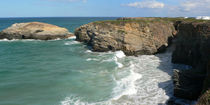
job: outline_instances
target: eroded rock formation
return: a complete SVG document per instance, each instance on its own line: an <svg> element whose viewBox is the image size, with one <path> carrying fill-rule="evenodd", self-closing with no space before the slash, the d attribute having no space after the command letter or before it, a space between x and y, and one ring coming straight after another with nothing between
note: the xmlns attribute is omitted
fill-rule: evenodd
<svg viewBox="0 0 210 105"><path fill-rule="evenodd" d="M176 45L175 51L173 52L172 61L173 63L184 64L192 66L192 69L188 70L175 71L174 77L174 81L175 85L174 94L175 96L187 99L196 99L201 95L202 91L204 91L209 88L209 84L210 82L204 84L204 80L209 81L209 76L207 76L207 72L209 72L207 68L207 63L209 62L210 58L210 23L208 22L182 22L178 25L178 29Z"/></svg>
<svg viewBox="0 0 210 105"><path fill-rule="evenodd" d="M116 21L106 21L90 23L82 26L76 29L75 34L77 38L76 40L87 43L87 44L91 46L93 51L100 51L98 52L111 51L122 50L126 55L130 55L149 54L154 54L158 52L164 51L173 36L176 32L172 22L157 21L145 20L139 21L141 20L123 21L120 20Z"/></svg>
<svg viewBox="0 0 210 105"><path fill-rule="evenodd" d="M174 80L174 95L177 97L193 100L198 99L199 96L208 89L210 88L210 67L207 67L207 62L210 62L210 21L196 20L192 18L189 19L177 18L121 18L116 21L106 21L90 23L82 26L76 29L75 34L78 41L84 42L92 47L92 51L113 51L120 50L124 51L127 55L154 54L163 51L170 43L171 38L176 37L175 45L176 45L175 51L173 52L172 61L173 63L184 64L192 66L192 69L186 70L175 70L173 78Z"/></svg>
<svg viewBox="0 0 210 105"><path fill-rule="evenodd" d="M10 39L32 39L49 40L53 39L62 38L60 39L71 37L69 36L73 36L66 28L62 28L57 26L45 23L37 22L32 22L28 23L20 23L14 24L10 27L6 29L1 32L0 33L0 39L5 39L3 38Z"/></svg>

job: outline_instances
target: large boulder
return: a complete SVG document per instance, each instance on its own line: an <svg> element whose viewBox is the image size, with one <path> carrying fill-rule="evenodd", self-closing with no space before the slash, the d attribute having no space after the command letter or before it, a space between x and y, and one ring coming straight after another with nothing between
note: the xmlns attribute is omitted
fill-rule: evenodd
<svg viewBox="0 0 210 105"><path fill-rule="evenodd" d="M175 51L173 53L172 57L172 61L173 63L184 64L192 66L192 69L185 71L180 70L175 72L174 77L175 85L174 92L174 96L189 99L195 99L199 97L201 95L202 91L204 91L210 87L210 83L209 74L208 74L210 71L207 66L210 58L210 22L206 21L208 22L183 22L179 23L178 28L177 38L175 43L176 45Z"/></svg>
<svg viewBox="0 0 210 105"><path fill-rule="evenodd" d="M7 39L33 39L48 40L60 38L62 39L65 38L72 36L73 34L70 33L66 28L62 28L57 26L45 23L37 22L31 22L29 23L18 23L14 24L10 27L9 27L1 32L0 33L0 39L6 38Z"/></svg>
<svg viewBox="0 0 210 105"><path fill-rule="evenodd" d="M134 20L123 20L105 21L95 22L84 25L80 27L75 30L76 40L79 41L84 42L91 46L93 51L103 52L108 51L112 51L121 50L127 55L154 54L158 52L164 51L173 36L176 32L172 22L162 21L161 20L157 21L152 21L152 20L148 18L148 19L144 18L146 19Z"/></svg>

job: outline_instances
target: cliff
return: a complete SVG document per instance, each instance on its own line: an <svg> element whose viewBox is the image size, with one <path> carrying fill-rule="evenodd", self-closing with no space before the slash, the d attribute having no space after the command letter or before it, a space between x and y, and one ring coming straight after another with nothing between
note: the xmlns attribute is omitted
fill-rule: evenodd
<svg viewBox="0 0 210 105"><path fill-rule="evenodd" d="M93 51L113 51L120 50L124 51L126 55L152 54L164 51L171 42L172 39L175 39L175 49L172 56L172 63L184 64L192 66L192 68L188 70L174 70L174 74L173 78L174 82L174 95L181 98L193 100L197 99L201 95L207 90L210 88L210 25L210 21L198 20L191 18L186 19L182 18L120 18L114 21L105 21L95 22L84 25L80 27L75 30L76 40L83 42L91 46ZM210 100L205 95L199 100ZM208 90L206 94L209 94ZM202 104L201 102L197 104Z"/></svg>
<svg viewBox="0 0 210 105"><path fill-rule="evenodd" d="M4 39L5 38L10 40L13 39L34 39L47 40L61 38L66 38L73 35L73 34L70 33L66 28L62 28L57 26L45 23L37 22L32 22L28 23L20 23L14 24L10 27L9 27L1 32L0 33L0 39Z"/></svg>
<svg viewBox="0 0 210 105"><path fill-rule="evenodd" d="M172 57L172 61L173 63L184 64L192 66L192 69L188 70L179 70L181 71L176 70L174 76L175 89L174 90L174 95L178 97L189 99L196 99L201 95L202 91L205 91L208 87L209 89L209 82L204 85L204 80L209 81L209 79L207 75L208 69L207 65L210 59L210 22L182 22L178 25L178 29L176 45L175 51L173 53Z"/></svg>
<svg viewBox="0 0 210 105"><path fill-rule="evenodd" d="M75 30L76 40L79 41L84 42L91 46L93 51L100 51L98 52L111 51L122 50L126 55L130 55L151 54L155 54L155 53L164 51L168 44L174 36L176 33L175 29L172 22L168 21L165 21L161 20L157 21L154 19L149 18L145 18L144 20L125 20L105 21L95 22L84 25L80 27Z"/></svg>

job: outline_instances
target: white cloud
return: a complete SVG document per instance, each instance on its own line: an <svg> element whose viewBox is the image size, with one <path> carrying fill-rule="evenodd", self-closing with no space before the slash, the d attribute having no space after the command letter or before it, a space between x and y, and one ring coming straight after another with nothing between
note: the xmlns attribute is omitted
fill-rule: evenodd
<svg viewBox="0 0 210 105"><path fill-rule="evenodd" d="M165 4L164 3L153 0L149 1L147 0L145 1L137 2L126 4L126 6L140 8L164 8Z"/></svg>
<svg viewBox="0 0 210 105"><path fill-rule="evenodd" d="M209 9L210 8L209 4L210 6L210 0L184 0L186 1L181 2L179 8L180 8L185 11L190 11L196 9L198 10L203 9Z"/></svg>
<svg viewBox="0 0 210 105"><path fill-rule="evenodd" d="M206 15L210 15L210 12L208 11L210 8L210 0L180 0L178 5L168 5L166 6L171 13L180 14L180 16L191 16Z"/></svg>

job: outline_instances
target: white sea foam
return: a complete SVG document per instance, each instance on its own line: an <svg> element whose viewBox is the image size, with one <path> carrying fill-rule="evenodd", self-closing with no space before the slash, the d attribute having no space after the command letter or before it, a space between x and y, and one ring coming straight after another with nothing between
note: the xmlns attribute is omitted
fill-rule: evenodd
<svg viewBox="0 0 210 105"><path fill-rule="evenodd" d="M113 79L116 81L117 85L113 90L113 94L117 95L115 96L114 97L112 100L117 100L121 97L125 95L132 95L137 93L137 89L135 83L135 81L143 77L142 76L142 75L138 73L134 72L134 70L135 68L133 63L131 62L129 63L131 63L128 69L130 69L130 74L126 77L119 80Z"/></svg>
<svg viewBox="0 0 210 105"><path fill-rule="evenodd" d="M68 39L76 39L76 36L71 36L73 37L69 37Z"/></svg>
<svg viewBox="0 0 210 105"><path fill-rule="evenodd" d="M57 38L52 40L47 40L50 41L54 41L63 40L61 38Z"/></svg>
<svg viewBox="0 0 210 105"><path fill-rule="evenodd" d="M116 84L117 85L113 88L112 95L113 97L108 100L94 103L86 102L81 101L81 98L75 98L69 97L65 99L62 103L62 105L154 105L165 104L169 98L173 95L173 83L171 79L171 77L173 73L171 61L171 53L167 53L158 55L157 56L151 55L145 55L137 57L125 57L124 58L123 53L115 52L114 51L113 56L110 60L123 64L124 64L122 58L125 59L129 59L129 63L125 64L123 68L116 68L117 75L119 75L119 77L113 74L113 78ZM120 56L117 55L119 54Z"/></svg>
<svg viewBox="0 0 210 105"><path fill-rule="evenodd" d="M99 59L93 58L90 58L86 59L86 61L99 61Z"/></svg>
<svg viewBox="0 0 210 105"><path fill-rule="evenodd" d="M122 68L124 66L120 61L119 63L119 59L121 59L125 57L126 56L123 51L116 51L114 56L113 59L118 66L118 68Z"/></svg>
<svg viewBox="0 0 210 105"><path fill-rule="evenodd" d="M25 42L28 41L40 41L42 40L29 39L10 39L12 40L5 39L1 39L0 41L10 42L19 41Z"/></svg>
<svg viewBox="0 0 210 105"><path fill-rule="evenodd" d="M116 51L115 54L117 58L122 58L126 56L123 51Z"/></svg>
<svg viewBox="0 0 210 105"><path fill-rule="evenodd" d="M67 41L69 42L65 42L64 45L68 45L79 44L79 42L77 41Z"/></svg>
<svg viewBox="0 0 210 105"><path fill-rule="evenodd" d="M0 41L10 41L7 39L1 39Z"/></svg>
<svg viewBox="0 0 210 105"><path fill-rule="evenodd" d="M86 50L85 53L91 53L93 51L89 50Z"/></svg>
<svg viewBox="0 0 210 105"><path fill-rule="evenodd" d="M110 101L94 102L96 103L84 102L80 100L83 98L79 97L71 96L70 97L66 97L64 101L63 102L62 100L60 105L111 105Z"/></svg>

